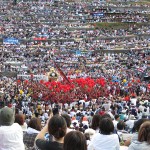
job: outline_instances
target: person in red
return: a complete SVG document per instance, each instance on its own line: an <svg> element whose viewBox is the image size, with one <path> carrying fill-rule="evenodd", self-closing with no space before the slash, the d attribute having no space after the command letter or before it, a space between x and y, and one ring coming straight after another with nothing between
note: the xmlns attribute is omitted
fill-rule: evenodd
<svg viewBox="0 0 150 150"><path fill-rule="evenodd" d="M129 95L128 97L127 95L124 99L125 101L129 101L130 99Z"/></svg>
<svg viewBox="0 0 150 150"><path fill-rule="evenodd" d="M102 116L105 114L105 108L103 106L102 108L99 112L99 115Z"/></svg>

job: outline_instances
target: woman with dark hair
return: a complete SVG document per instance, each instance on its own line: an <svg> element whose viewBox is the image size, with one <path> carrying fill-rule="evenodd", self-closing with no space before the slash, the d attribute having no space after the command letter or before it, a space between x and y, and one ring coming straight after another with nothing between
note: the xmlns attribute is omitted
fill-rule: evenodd
<svg viewBox="0 0 150 150"><path fill-rule="evenodd" d="M71 120L71 119L69 115L67 114L62 114L61 116L65 119L67 126L67 133L71 131L73 130L71 128L70 130Z"/></svg>
<svg viewBox="0 0 150 150"><path fill-rule="evenodd" d="M128 133L125 129L126 126L124 122L122 121L121 121L117 123L117 131L116 131L119 137L120 143L121 141L122 139L123 141L123 135L127 135Z"/></svg>
<svg viewBox="0 0 150 150"><path fill-rule="evenodd" d="M62 150L87 150L86 138L85 137L81 132L77 131L72 131L70 132L65 136L64 141L64 147L63 145L64 149Z"/></svg>
<svg viewBox="0 0 150 150"><path fill-rule="evenodd" d="M150 121L147 121L143 123L140 128L138 135L138 141L133 141L129 147L129 149L127 150L149 150L150 148Z"/></svg>
<svg viewBox="0 0 150 150"><path fill-rule="evenodd" d="M100 133L96 133L93 137L90 144L89 143L88 150L119 150L120 148L118 136L117 134L113 134L114 130L114 126L112 120L109 118L103 118L100 122L99 129L100 127Z"/></svg>
<svg viewBox="0 0 150 150"><path fill-rule="evenodd" d="M124 145L127 146L128 146L133 142L138 140L138 135L140 127L144 122L148 121L148 119L140 119L134 123L134 126L132 130L133 131L133 135L132 138L129 139L125 141Z"/></svg>
<svg viewBox="0 0 150 150"><path fill-rule="evenodd" d="M99 125L101 118L101 116L97 114L93 116L92 121L91 128L86 129L84 133L88 133L90 136L90 141L93 137L93 136L95 133L99 133L99 129L100 131L99 126Z"/></svg>
<svg viewBox="0 0 150 150"><path fill-rule="evenodd" d="M97 114L93 116L92 121L91 128L96 131L97 134L99 131L99 125L101 118L101 116Z"/></svg>
<svg viewBox="0 0 150 150"><path fill-rule="evenodd" d="M25 116L22 114L16 114L15 117L15 123L17 123L21 126L23 131L26 131L27 129L27 124L25 122Z"/></svg>
<svg viewBox="0 0 150 150"><path fill-rule="evenodd" d="M139 120L134 123L133 132L134 132L133 135L131 142L138 140L138 134L140 127L144 122L148 121L148 119L141 119Z"/></svg>
<svg viewBox="0 0 150 150"><path fill-rule="evenodd" d="M56 115L55 115L51 118L50 119L46 125L37 136L35 142L36 146L41 150L63 150L63 143L64 137L66 133L67 129L66 121L65 120L62 116ZM45 134L48 133L53 136L53 140L51 141L46 141L45 138Z"/></svg>
<svg viewBox="0 0 150 150"><path fill-rule="evenodd" d="M35 138L37 135L41 130L41 122L39 118L33 118L29 121L27 130L28 131L24 132L23 139L26 149L31 149L32 150L34 146L34 142Z"/></svg>

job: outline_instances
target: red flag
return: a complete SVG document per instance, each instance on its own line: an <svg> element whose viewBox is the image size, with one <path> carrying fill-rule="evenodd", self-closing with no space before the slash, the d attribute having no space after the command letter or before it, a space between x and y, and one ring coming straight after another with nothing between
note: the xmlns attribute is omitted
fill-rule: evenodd
<svg viewBox="0 0 150 150"><path fill-rule="evenodd" d="M54 61L54 64L60 74L64 80L70 84L72 84L70 82L64 73Z"/></svg>

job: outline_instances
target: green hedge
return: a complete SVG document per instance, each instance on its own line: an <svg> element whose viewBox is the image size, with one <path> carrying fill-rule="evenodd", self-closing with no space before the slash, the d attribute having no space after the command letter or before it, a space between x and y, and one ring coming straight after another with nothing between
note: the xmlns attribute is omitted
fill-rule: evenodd
<svg viewBox="0 0 150 150"><path fill-rule="evenodd" d="M144 4L150 5L150 0L139 0L141 1L133 2L120 2L125 5L128 4L134 4L132 5L137 4L143 5ZM115 0L111 0L111 1L107 3L111 4L112 2L112 4L121 3Z"/></svg>
<svg viewBox="0 0 150 150"><path fill-rule="evenodd" d="M120 22L110 22L112 23L104 22L100 22L96 23L94 23L90 24L95 26L95 28L97 28L112 29L110 28L114 29L125 28L129 28L129 26L134 25L141 26L145 24L143 23L129 22L124 22L126 23Z"/></svg>

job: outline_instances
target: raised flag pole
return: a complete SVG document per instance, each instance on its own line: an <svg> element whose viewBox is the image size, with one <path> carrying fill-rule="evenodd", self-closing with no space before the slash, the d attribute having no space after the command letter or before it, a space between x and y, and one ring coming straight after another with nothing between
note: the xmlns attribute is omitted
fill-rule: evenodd
<svg viewBox="0 0 150 150"><path fill-rule="evenodd" d="M71 84L69 80L64 73L60 68L54 60L53 63L54 61L54 65L58 71L60 75L61 77L62 75L62 77L67 83Z"/></svg>
<svg viewBox="0 0 150 150"><path fill-rule="evenodd" d="M62 77L68 84L72 84L69 80L64 73L56 63L57 62L53 61L54 62L54 66L55 66ZM80 91L81 89L82 94L85 94L85 92L83 88L79 87ZM78 87L74 84L76 88Z"/></svg>

